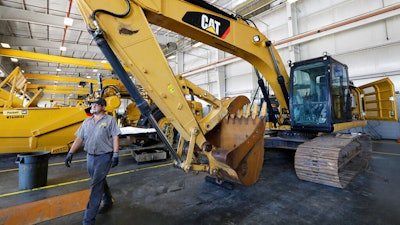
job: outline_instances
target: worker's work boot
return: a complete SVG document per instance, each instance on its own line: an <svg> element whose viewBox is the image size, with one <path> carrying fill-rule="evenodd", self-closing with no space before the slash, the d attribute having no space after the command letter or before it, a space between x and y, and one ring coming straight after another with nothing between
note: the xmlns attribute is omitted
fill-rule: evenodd
<svg viewBox="0 0 400 225"><path fill-rule="evenodd" d="M108 203L104 204L104 202L101 203L99 208L98 210L98 214L103 214L110 210L112 208L114 201L114 199L112 199L112 201Z"/></svg>
<svg viewBox="0 0 400 225"><path fill-rule="evenodd" d="M98 214L103 214L110 210L112 208L113 204L113 203L109 204L100 205L98 212Z"/></svg>

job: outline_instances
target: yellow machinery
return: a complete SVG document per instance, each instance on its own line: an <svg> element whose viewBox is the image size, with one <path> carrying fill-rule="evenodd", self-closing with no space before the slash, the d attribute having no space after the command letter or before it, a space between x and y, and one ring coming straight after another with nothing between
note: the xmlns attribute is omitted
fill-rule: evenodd
<svg viewBox="0 0 400 225"><path fill-rule="evenodd" d="M85 111L88 107L81 103L74 107L63 107L41 108L35 106L39 100L42 90L37 90L33 97L27 96L27 81L18 66L1 84L0 91L0 153L17 153L41 151L49 151L53 153L65 152L69 150L69 146L75 138L74 134L82 122L87 116Z"/></svg>
<svg viewBox="0 0 400 225"><path fill-rule="evenodd" d="M357 158L363 158L364 152L369 146L369 139L366 135L340 134L336 132L364 125L368 109L376 112L378 118L397 119L397 110L393 108L394 102L386 98L394 93L388 82L386 91L380 92L376 90L368 94L350 85L346 66L328 56L292 64L290 79L277 52L269 40L246 20L238 16L231 15L201 0L125 0L113 1L113 5L106 0L76 0L79 9L94 39L136 103L143 115L147 116L170 151L176 162L176 166L186 171L207 172L218 180L227 180L246 185L253 185L258 179L263 163L264 146L291 148L296 149L296 172L299 178L338 187L344 187L358 171L346 167ZM250 101L244 95L220 100L186 80L182 76L173 74L148 23L160 26L240 57L252 64L256 68L265 102L258 116L258 109L251 110L247 105ZM165 139L154 118L149 112L149 107L133 84L120 61L124 64L179 133L181 137L176 153ZM188 93L208 102L213 108L204 118L196 118L185 98ZM278 104L272 104L263 85L263 78L271 86ZM267 123L267 135L263 134ZM264 115L268 107L268 117Z"/></svg>
<svg viewBox="0 0 400 225"><path fill-rule="evenodd" d="M69 144L72 144L75 138L74 134L79 127L81 123L87 116L85 109L88 107L81 105L74 107L65 107L43 108L34 107L20 108L0 108L0 123L2 124L0 128L0 153L22 153L40 151L49 151L53 154L57 153L66 152L69 150Z"/></svg>
<svg viewBox="0 0 400 225"><path fill-rule="evenodd" d="M43 79L42 75L23 74L20 68L16 67L0 84L0 153L21 153L41 151L48 151L53 154L67 152L75 137L75 133L81 124L90 114L90 107L81 100L74 106L68 107L61 107L55 104L51 107L37 107L37 103L41 98L42 94L47 91L70 93L77 90L70 87L56 86L36 85L26 81L29 79ZM115 114L115 110L120 106L120 89L122 94L126 95L125 89L121 82L117 80L106 80L100 84L105 86L101 91L107 103L106 111ZM53 77L59 81L77 81L77 79L69 78ZM89 83L94 84L98 80L85 80ZM92 99L88 98L85 101L89 101L100 94L92 95ZM83 93L89 96L89 90L85 89ZM46 76L47 80L51 79L51 76Z"/></svg>
<svg viewBox="0 0 400 225"><path fill-rule="evenodd" d="M36 105L42 94L42 90L37 90L34 96L30 98L29 102L25 103L24 99L29 96L26 96L27 82L26 78L22 73L19 67L15 68L0 84L0 107L28 107L32 105Z"/></svg>
<svg viewBox="0 0 400 225"><path fill-rule="evenodd" d="M22 73L18 66L1 82L0 95L1 118L2 126L0 130L0 153L16 153L42 151L44 150L49 151L53 154L66 152L69 150L69 146L75 138L74 134L82 122L89 114L90 107L86 103L101 95L107 102L106 111L116 117L116 110L120 106L122 97L131 99L124 86L119 80L111 79L91 79ZM136 126L138 121L141 117L140 111L136 108L136 104L132 102L128 106L125 114L121 116L121 126ZM64 99L45 99L42 97L43 93L74 94L86 96L84 100L72 99L67 99L74 102L73 106L63 107L61 103L67 101ZM168 133L168 137L172 143L174 136L173 127L158 110L159 114L157 120L160 126ZM63 83L74 83L77 84L73 86L53 85L48 85L35 83L36 80L57 81ZM53 103L49 107L37 107L37 103L41 100L46 100ZM80 65L87 65L90 61L79 60ZM77 63L62 57L62 62ZM12 52L22 55L21 51L17 52ZM29 53L23 52L23 56ZM80 86L76 87L79 82ZM4 50L1 54L5 54ZM92 90L95 89L96 93Z"/></svg>

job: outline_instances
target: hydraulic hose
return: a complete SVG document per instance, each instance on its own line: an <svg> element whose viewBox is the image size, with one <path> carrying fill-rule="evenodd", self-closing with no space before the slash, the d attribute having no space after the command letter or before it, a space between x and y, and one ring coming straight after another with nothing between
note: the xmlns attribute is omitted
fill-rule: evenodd
<svg viewBox="0 0 400 225"><path fill-rule="evenodd" d="M276 116L275 118L275 113L272 106L271 102L269 98L269 94L266 88L264 81L261 77L258 71L259 70L255 70L258 80L258 85L262 92L264 97L264 101L267 103L268 121L273 122L275 127L276 127L276 123L278 122Z"/></svg>
<svg viewBox="0 0 400 225"><path fill-rule="evenodd" d="M277 60L273 51L272 45L271 41L267 41L266 44L266 45L268 48L271 56L273 60L274 65L278 78L277 76L277 80L280 86L286 102L287 106L289 106L289 96L288 91L285 85L285 81L284 78L281 73L278 65Z"/></svg>

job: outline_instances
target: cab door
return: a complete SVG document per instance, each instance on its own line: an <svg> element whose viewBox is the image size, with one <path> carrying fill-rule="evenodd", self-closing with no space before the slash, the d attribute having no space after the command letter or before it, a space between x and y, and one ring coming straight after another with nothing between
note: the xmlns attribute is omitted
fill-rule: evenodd
<svg viewBox="0 0 400 225"><path fill-rule="evenodd" d="M365 119L370 120L398 121L398 116L396 100L394 84L392 82L389 78L385 78L380 80L360 86L359 88L361 95L361 99L363 106L363 114Z"/></svg>

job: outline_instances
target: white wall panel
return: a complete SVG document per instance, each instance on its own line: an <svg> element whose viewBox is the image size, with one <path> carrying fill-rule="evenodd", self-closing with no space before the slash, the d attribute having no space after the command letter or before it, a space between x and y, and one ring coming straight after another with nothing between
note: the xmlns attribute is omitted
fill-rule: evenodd
<svg viewBox="0 0 400 225"><path fill-rule="evenodd" d="M234 77L238 75L247 74L251 73L252 69L253 68L251 64L245 61L239 61L239 62L231 64L226 66L226 76L229 80L230 77Z"/></svg>
<svg viewBox="0 0 400 225"><path fill-rule="evenodd" d="M324 0L305 0L296 2L296 6L299 24L299 33L302 33L317 29L331 24L337 22L345 20L350 18L382 7L382 2L374 0L332 0L328 1Z"/></svg>
<svg viewBox="0 0 400 225"><path fill-rule="evenodd" d="M184 71L187 71L201 67L217 60L217 50L206 45L202 45L199 47L194 47L187 51L183 52L184 62Z"/></svg>
<svg viewBox="0 0 400 225"><path fill-rule="evenodd" d="M300 45L300 50L299 54L302 60L307 59L309 59L322 56L324 52L329 52L327 53L331 54L335 52L335 44L334 37L332 36L326 36L328 37L324 37L305 43Z"/></svg>
<svg viewBox="0 0 400 225"><path fill-rule="evenodd" d="M386 22L388 38L389 40L400 37L400 28L399 30L400 24L400 16L398 16L390 18L385 21Z"/></svg>
<svg viewBox="0 0 400 225"><path fill-rule="evenodd" d="M337 33L335 35L331 35L335 38L332 41L334 42L335 48L334 54L339 54L344 52L348 52L357 51L361 49L372 48L377 45L385 44L388 43L386 32L385 24L382 22L378 22L376 23L370 24L366 26L358 27L354 29ZM373 32L370 31L373 30Z"/></svg>
<svg viewBox="0 0 400 225"><path fill-rule="evenodd" d="M384 6L386 6L398 3L400 2L397 0L383 0Z"/></svg>
<svg viewBox="0 0 400 225"><path fill-rule="evenodd" d="M345 54L337 55L336 58L349 66L349 73L350 77L361 77L366 76L370 77L372 75L383 76L387 73L393 73L400 72L400 44L394 44L380 47L363 50L364 51L350 52Z"/></svg>
<svg viewBox="0 0 400 225"><path fill-rule="evenodd" d="M287 9L283 6L278 6L279 9L271 11L268 11L268 13L265 13L254 19L254 21L256 24L258 29L271 40L279 40L285 38L287 38L287 29L288 31L287 22L287 15L285 9Z"/></svg>
<svg viewBox="0 0 400 225"><path fill-rule="evenodd" d="M241 95L245 94L250 96L252 91L256 88L254 81L253 68L250 64L245 61L240 61L226 66L226 91L228 96Z"/></svg>

